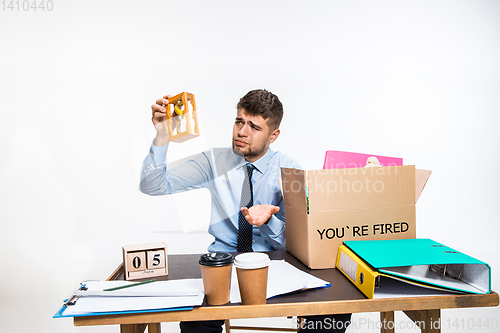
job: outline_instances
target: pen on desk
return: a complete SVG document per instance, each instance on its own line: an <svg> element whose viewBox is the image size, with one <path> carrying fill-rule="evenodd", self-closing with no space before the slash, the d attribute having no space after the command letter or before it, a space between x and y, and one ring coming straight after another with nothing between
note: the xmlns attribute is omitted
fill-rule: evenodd
<svg viewBox="0 0 500 333"><path fill-rule="evenodd" d="M123 289L145 284L155 282L157 281L154 279L146 281L135 283L117 287L106 289L102 290L105 291L111 291Z"/></svg>

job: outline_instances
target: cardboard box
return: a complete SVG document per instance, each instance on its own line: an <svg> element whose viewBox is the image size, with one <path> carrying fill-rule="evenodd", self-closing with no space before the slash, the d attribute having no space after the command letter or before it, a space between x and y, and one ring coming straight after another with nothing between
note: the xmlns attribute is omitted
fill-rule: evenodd
<svg viewBox="0 0 500 333"><path fill-rule="evenodd" d="M403 239L416 237L416 228L415 205L431 172L426 170L415 170L415 166L398 166L312 170L305 170L282 168L282 184L285 207L287 251L312 269L334 268L339 246L346 240L383 239Z"/></svg>

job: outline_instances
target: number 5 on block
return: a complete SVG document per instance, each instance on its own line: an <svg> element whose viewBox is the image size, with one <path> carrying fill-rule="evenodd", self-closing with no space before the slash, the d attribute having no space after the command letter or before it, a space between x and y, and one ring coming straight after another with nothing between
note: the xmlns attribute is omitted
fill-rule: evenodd
<svg viewBox="0 0 500 333"><path fill-rule="evenodd" d="M147 254L147 268L149 269L164 268L165 266L165 254L164 250L158 250L156 251L148 251Z"/></svg>

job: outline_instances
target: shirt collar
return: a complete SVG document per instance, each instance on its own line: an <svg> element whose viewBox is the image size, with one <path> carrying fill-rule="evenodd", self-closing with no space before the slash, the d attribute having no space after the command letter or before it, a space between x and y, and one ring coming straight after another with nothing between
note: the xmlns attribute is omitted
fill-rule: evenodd
<svg viewBox="0 0 500 333"><path fill-rule="evenodd" d="M256 161L252 163L261 174L264 174L266 171L269 163L274 152L270 149L268 149L266 153L260 158ZM245 159L233 152L233 154L237 157L234 159L235 165L235 169L238 169L242 167L248 163Z"/></svg>

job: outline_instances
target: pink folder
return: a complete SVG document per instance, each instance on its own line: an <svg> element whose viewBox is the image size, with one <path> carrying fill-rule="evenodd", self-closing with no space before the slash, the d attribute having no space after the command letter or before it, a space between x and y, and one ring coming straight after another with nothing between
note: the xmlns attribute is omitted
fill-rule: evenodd
<svg viewBox="0 0 500 333"><path fill-rule="evenodd" d="M369 157L376 156L382 166L392 166L403 165L403 159L401 158L391 157L369 154L354 153L350 152L330 150L326 152L324 164L323 169L331 169L354 168L360 168L365 166Z"/></svg>

